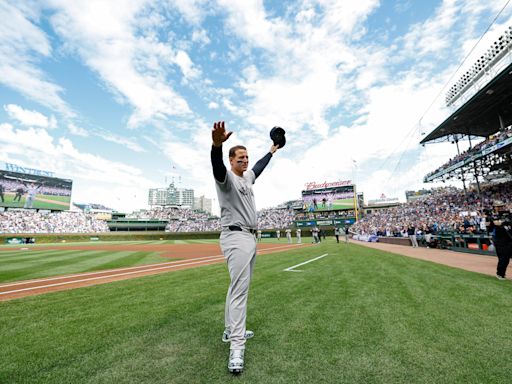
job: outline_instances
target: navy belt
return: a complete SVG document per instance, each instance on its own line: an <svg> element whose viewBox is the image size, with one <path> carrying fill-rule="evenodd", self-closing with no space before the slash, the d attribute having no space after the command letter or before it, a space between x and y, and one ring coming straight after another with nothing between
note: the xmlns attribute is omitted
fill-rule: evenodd
<svg viewBox="0 0 512 384"><path fill-rule="evenodd" d="M236 226L232 225L227 227L231 231L244 231L244 229L239 226ZM245 230L253 234L257 232L256 231L255 229L246 228Z"/></svg>

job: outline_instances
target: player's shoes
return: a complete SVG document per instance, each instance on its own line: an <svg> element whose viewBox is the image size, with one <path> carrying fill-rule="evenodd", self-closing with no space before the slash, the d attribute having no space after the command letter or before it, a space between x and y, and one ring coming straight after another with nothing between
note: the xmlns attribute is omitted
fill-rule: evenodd
<svg viewBox="0 0 512 384"><path fill-rule="evenodd" d="M501 275L496 274L497 279L500 280L505 280L507 279L503 276L499 276Z"/></svg>
<svg viewBox="0 0 512 384"><path fill-rule="evenodd" d="M235 349L230 351L228 366L228 369L231 373L236 374L238 374L242 372L244 367L244 350L242 349Z"/></svg>
<svg viewBox="0 0 512 384"><path fill-rule="evenodd" d="M222 342L227 343L231 341L230 335L230 331L226 330L224 330L222 337ZM249 330L246 330L245 335L246 336L244 336L246 340L254 337L254 332Z"/></svg>

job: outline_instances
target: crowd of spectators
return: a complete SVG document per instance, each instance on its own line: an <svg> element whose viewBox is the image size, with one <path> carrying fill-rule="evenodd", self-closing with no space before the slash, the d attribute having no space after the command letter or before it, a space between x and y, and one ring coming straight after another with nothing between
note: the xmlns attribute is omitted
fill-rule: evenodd
<svg viewBox="0 0 512 384"><path fill-rule="evenodd" d="M165 220L169 221L166 227L166 231L171 232L217 231L221 230L220 220L217 216L213 216L207 212L185 208L163 207L158 207L148 210L140 211L130 215L130 217L139 218L161 220ZM289 228L293 223L293 210L289 210L284 208L271 208L258 211L258 229Z"/></svg>
<svg viewBox="0 0 512 384"><path fill-rule="evenodd" d="M305 212L300 212L295 215L295 220L306 220L327 219L333 219L351 217L355 217L355 211L351 209L347 210L329 211Z"/></svg>
<svg viewBox="0 0 512 384"><path fill-rule="evenodd" d="M424 195L410 202L393 207L376 210L364 216L351 227L351 232L361 235L392 236L408 236L412 228L419 234L447 232L472 233L484 232L485 210L500 202L504 209L512 210L512 182L483 187L480 194L475 191L467 193L454 187L433 188L432 193ZM79 212L63 212L53 213L28 210L8 210L0 213L0 233L80 233L109 232L106 221L96 219L93 215ZM167 221L166 232L220 231L221 227L219 218L203 211L171 207L159 207L132 213L127 218L151 219ZM294 209L280 208L270 208L258 211L258 229L268 230L289 228L293 226L294 219L302 219L311 218L312 213L306 212L294 218ZM333 214L332 212L318 212L314 219L318 219Z"/></svg>
<svg viewBox="0 0 512 384"><path fill-rule="evenodd" d="M278 209L271 208L258 211L257 217L258 217L258 229L288 228L292 226L294 218L293 210L283 209Z"/></svg>
<svg viewBox="0 0 512 384"><path fill-rule="evenodd" d="M109 229L105 221L95 219L93 215L80 212L74 212L66 211L53 213L47 212L38 212L34 210L9 210L0 213L0 233L85 233L108 232Z"/></svg>
<svg viewBox="0 0 512 384"><path fill-rule="evenodd" d="M366 215L351 227L351 231L360 235L371 235L384 236L407 237L413 227L418 235L445 232L472 233L485 233L485 211L493 208L493 205L500 204L504 210L512 210L512 182L483 187L479 195L476 190L465 194L463 190L452 187L433 189L431 194L425 195L410 202L401 204L395 207L380 209Z"/></svg>
<svg viewBox="0 0 512 384"><path fill-rule="evenodd" d="M106 221L96 219L94 215L85 213L64 211L55 213L45 212L38 212L34 210L7 210L0 213L0 233L78 233L109 232ZM207 212L197 210L176 208L163 208L159 207L148 210L143 210L127 215L127 218L132 218L169 221L165 228L167 232L221 231L220 218L213 216ZM288 228L293 224L293 210L272 208L258 211L258 228L263 229Z"/></svg>
<svg viewBox="0 0 512 384"><path fill-rule="evenodd" d="M427 174L427 178L428 177L448 168L452 165L464 160L485 149L491 147L496 144L507 139L507 138L512 137L512 126L509 126L492 135L485 140L479 143L454 157L440 167L434 171Z"/></svg>

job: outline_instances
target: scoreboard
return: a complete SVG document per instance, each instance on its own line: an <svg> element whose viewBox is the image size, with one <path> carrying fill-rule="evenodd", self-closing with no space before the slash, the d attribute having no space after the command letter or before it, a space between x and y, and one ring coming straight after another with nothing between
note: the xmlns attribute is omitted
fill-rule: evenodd
<svg viewBox="0 0 512 384"><path fill-rule="evenodd" d="M341 210L356 209L356 200L355 187L353 184L343 185L337 185L344 182L338 182L336 183L326 183L320 184L310 183L313 187L320 186L320 188L311 188L302 191L303 209L310 212L323 211L332 211Z"/></svg>

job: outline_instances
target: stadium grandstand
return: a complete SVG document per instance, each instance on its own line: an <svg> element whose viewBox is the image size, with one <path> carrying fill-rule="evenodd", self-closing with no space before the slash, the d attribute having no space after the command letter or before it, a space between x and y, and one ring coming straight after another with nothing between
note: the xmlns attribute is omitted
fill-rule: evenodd
<svg viewBox="0 0 512 384"><path fill-rule="evenodd" d="M375 240L379 237L406 237L412 228L421 236L448 232L458 234L487 236L484 221L486 210L499 206L502 211L512 210L512 27L509 27L449 90L445 100L451 114L420 142L421 146L444 142L450 142L456 145L457 154L440 167L425 175L424 183L439 181L462 181L463 189L448 187L415 192L409 191L408 202L397 206L375 211L364 217L351 228L355 236ZM459 148L459 142L464 140L469 141L469 148L462 153Z"/></svg>
<svg viewBox="0 0 512 384"><path fill-rule="evenodd" d="M466 183L474 182L478 192L481 183L510 180L512 173L512 159L511 155L512 139L512 29L510 26L489 49L450 89L446 97L446 105L452 113L436 128L421 141L422 145L447 141L456 144L457 154L442 166L426 175L423 182L456 179L461 180L466 190ZM458 146L461 140L469 140L469 149L461 153Z"/></svg>
<svg viewBox="0 0 512 384"><path fill-rule="evenodd" d="M82 212L62 211L53 212L33 210L7 210L0 213L0 233L31 234L50 233L100 233L109 231L106 221L96 219L95 215Z"/></svg>
<svg viewBox="0 0 512 384"><path fill-rule="evenodd" d="M156 207L149 210L141 210L128 215L126 219L149 220L162 220L167 222L165 229L166 232L195 232L200 231L205 232L221 230L220 219L205 211L186 208L166 207ZM287 208L285 204L280 204L278 207L265 209L258 211L258 228L268 230L273 230L277 228L287 228L293 226L293 211Z"/></svg>

